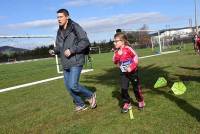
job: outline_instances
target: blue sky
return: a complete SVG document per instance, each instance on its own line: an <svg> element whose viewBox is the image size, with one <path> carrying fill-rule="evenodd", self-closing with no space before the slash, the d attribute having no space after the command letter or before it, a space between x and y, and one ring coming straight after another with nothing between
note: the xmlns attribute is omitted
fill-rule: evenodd
<svg viewBox="0 0 200 134"><path fill-rule="evenodd" d="M91 41L99 42L99 41L112 39L114 33L116 28L129 29L134 29L136 30L140 28L145 24L149 27L149 29L155 30L169 28L184 27L189 26L189 19L192 19L192 23L194 26L194 0L1 0L0 9L0 35L51 35L55 36L57 30L56 11L61 8L65 8L69 10L70 14L70 18L79 23L86 30ZM198 21L200 24L200 4L199 0L198 0Z"/></svg>

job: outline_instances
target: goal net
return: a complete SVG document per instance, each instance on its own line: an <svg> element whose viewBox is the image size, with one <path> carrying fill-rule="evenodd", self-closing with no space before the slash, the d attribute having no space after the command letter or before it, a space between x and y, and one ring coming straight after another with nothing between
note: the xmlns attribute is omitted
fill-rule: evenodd
<svg viewBox="0 0 200 134"><path fill-rule="evenodd" d="M40 35L23 35L21 36L0 36L0 84L0 89L18 85L23 84L35 82L60 76L58 73L62 73L62 69L59 56L57 55L52 57L49 53L49 49L53 49L55 45L55 38L54 36ZM90 61L88 61L84 68L83 72L88 72L84 69L86 68L92 68L91 64L90 66ZM87 57L86 56L86 60L92 60ZM91 71L93 70L88 70Z"/></svg>
<svg viewBox="0 0 200 134"><path fill-rule="evenodd" d="M160 31L152 30L129 30L123 29L122 32L123 32L127 35L129 43L130 43L131 47L133 47L135 49L139 49L138 52L141 49L145 49L145 55L154 54L156 54L168 51L176 50L176 47L172 47L173 43L173 38L161 34Z"/></svg>
<svg viewBox="0 0 200 134"><path fill-rule="evenodd" d="M49 49L53 47L55 40L53 36L39 35L22 35L18 36L0 36L0 74L1 72L0 79L1 82L0 89L18 85L28 83L45 79L50 78L56 76L58 76L56 69L56 65L55 58L51 57L48 52Z"/></svg>
<svg viewBox="0 0 200 134"><path fill-rule="evenodd" d="M53 47L54 43L54 38L51 36L33 36L23 35L21 36L0 36L0 52L1 56L0 57L0 61L1 63L10 62L17 62L26 60L30 60L43 58L47 58L49 57L48 50L49 49Z"/></svg>

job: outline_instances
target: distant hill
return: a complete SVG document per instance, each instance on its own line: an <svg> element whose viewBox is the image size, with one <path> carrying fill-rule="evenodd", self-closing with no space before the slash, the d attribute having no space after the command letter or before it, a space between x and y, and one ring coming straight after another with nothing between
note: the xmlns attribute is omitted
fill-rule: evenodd
<svg viewBox="0 0 200 134"><path fill-rule="evenodd" d="M12 53L17 52L21 52L30 51L27 49L19 48L8 46L4 46L0 47L0 52L2 53L11 52Z"/></svg>

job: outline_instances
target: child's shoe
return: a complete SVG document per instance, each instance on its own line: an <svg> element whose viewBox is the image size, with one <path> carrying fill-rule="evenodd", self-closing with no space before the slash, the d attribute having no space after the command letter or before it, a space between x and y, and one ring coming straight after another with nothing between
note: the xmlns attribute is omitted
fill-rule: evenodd
<svg viewBox="0 0 200 134"><path fill-rule="evenodd" d="M129 109L131 109L132 108L131 103L124 103L124 104L121 111L123 113L127 113Z"/></svg>
<svg viewBox="0 0 200 134"><path fill-rule="evenodd" d="M143 109L145 106L145 102L143 101L139 102L138 103L138 107L139 109Z"/></svg>

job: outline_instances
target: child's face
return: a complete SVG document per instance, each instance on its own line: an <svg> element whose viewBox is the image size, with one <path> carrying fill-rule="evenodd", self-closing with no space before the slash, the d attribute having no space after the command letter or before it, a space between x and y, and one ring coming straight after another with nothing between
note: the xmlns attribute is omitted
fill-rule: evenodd
<svg viewBox="0 0 200 134"><path fill-rule="evenodd" d="M121 38L116 37L114 40L115 49L116 48L121 48L124 44L123 40L119 39Z"/></svg>

